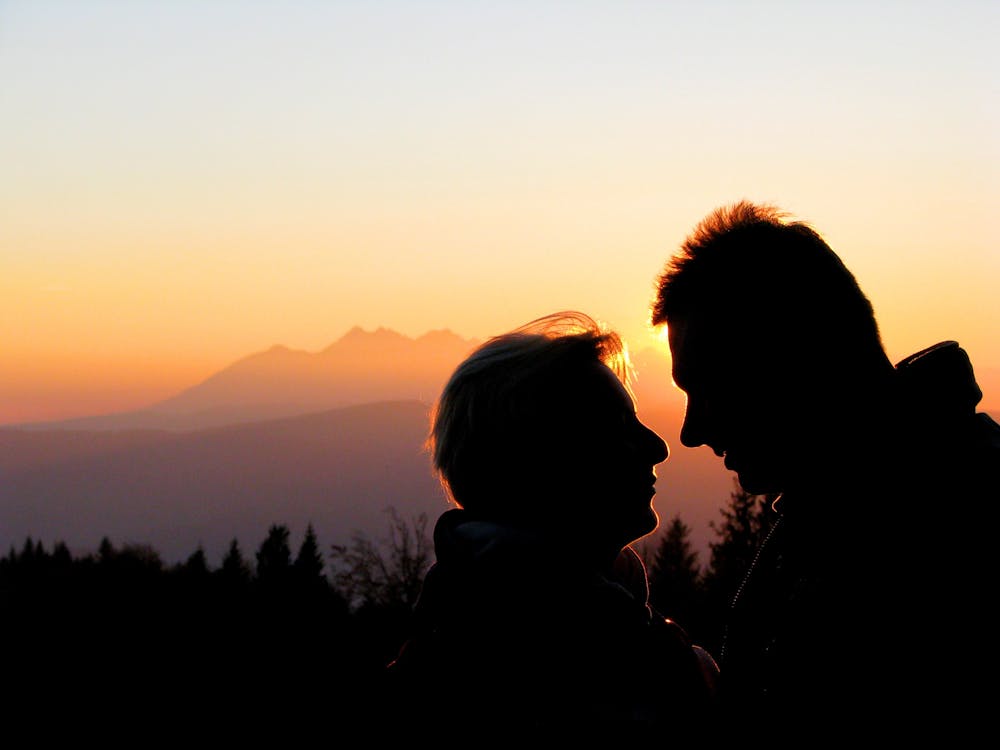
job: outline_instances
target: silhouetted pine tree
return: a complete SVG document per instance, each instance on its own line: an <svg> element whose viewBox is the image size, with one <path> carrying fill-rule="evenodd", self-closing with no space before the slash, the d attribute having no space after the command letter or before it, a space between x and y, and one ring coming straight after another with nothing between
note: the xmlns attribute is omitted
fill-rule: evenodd
<svg viewBox="0 0 1000 750"><path fill-rule="evenodd" d="M292 714L302 719L314 721L343 700L343 692L354 693L359 689L357 661L360 642L355 631L346 600L339 594L324 574L325 562L314 527L309 523L291 568L290 584L292 596L286 608L290 635L285 654L288 672L286 705Z"/></svg>
<svg viewBox="0 0 1000 750"><path fill-rule="evenodd" d="M202 657L199 671L211 673L211 694L206 705L212 705L216 714L212 719L223 726L228 719L238 723L254 708L246 702L249 697L246 686L255 683L257 666L265 660L273 658L270 640L273 636L267 621L278 615L262 615L260 607L256 604L262 593L255 584L253 567L246 561L237 538L232 538L219 568L211 573L214 600L207 610L212 615L209 622L204 623Z"/></svg>
<svg viewBox="0 0 1000 750"><path fill-rule="evenodd" d="M56 568L62 570L67 570L72 566L73 562L72 555L65 542L59 541L54 546L52 556L53 561Z"/></svg>
<svg viewBox="0 0 1000 750"><path fill-rule="evenodd" d="M261 684L268 686L272 692L261 707L269 706L273 709L287 710L287 692L284 687L291 681L289 650L302 636L294 631L296 624L292 615L293 604L291 567L290 530L285 524L273 524L256 553L256 572L254 580L250 626L253 630L253 656L260 671Z"/></svg>
<svg viewBox="0 0 1000 750"><path fill-rule="evenodd" d="M98 549L98 561L102 563L110 563L114 558L116 554L116 551L109 538L105 536L101 540Z"/></svg>
<svg viewBox="0 0 1000 750"><path fill-rule="evenodd" d="M701 641L703 600L703 590L697 552L693 550L690 539L690 529L679 516L673 516L659 535L659 541L656 546L650 571L650 603L661 614L672 619L679 624L697 641Z"/></svg>
<svg viewBox="0 0 1000 750"><path fill-rule="evenodd" d="M35 562L44 558L45 554L41 540L36 544L30 535L26 539L23 545L19 560L27 569L31 569Z"/></svg>
<svg viewBox="0 0 1000 750"><path fill-rule="evenodd" d="M287 582L291 568L291 551L289 541L290 532L288 526L281 524L274 524L270 528L267 536L256 553L256 578L259 583L268 586L278 586Z"/></svg>
<svg viewBox="0 0 1000 750"><path fill-rule="evenodd" d="M705 642L715 654L721 645L727 614L730 604L751 565L757 550L769 531L775 517L771 506L777 495L753 495L744 491L735 478L729 501L721 510L722 522L711 522L710 526L720 539L709 545L711 553L708 568L704 576L706 598L704 611L707 622L714 624L705 634Z"/></svg>
<svg viewBox="0 0 1000 750"><path fill-rule="evenodd" d="M220 603L217 594L217 581L210 571L203 547L199 545L183 563L175 567L170 573L170 600L166 607L162 607L170 627L178 637L188 641L192 649L196 641L204 635L203 629L215 620Z"/></svg>
<svg viewBox="0 0 1000 750"><path fill-rule="evenodd" d="M182 568L185 573L196 578L207 575L209 573L206 555L203 548L199 545L183 564Z"/></svg>
<svg viewBox="0 0 1000 750"><path fill-rule="evenodd" d="M252 575L250 567L242 553L238 540L235 538L231 540L230 545L222 561L222 565L218 572L219 578L223 581L225 588L237 590L241 589L250 582Z"/></svg>
<svg viewBox="0 0 1000 750"><path fill-rule="evenodd" d="M293 569L297 581L301 584L311 585L317 583L326 583L326 579L324 574L325 562L320 551L316 535L311 522L307 527L306 532L293 564Z"/></svg>

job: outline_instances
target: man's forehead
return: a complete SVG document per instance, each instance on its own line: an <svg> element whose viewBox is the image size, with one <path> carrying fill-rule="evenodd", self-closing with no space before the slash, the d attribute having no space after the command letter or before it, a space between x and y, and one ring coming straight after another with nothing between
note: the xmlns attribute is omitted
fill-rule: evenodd
<svg viewBox="0 0 1000 750"><path fill-rule="evenodd" d="M671 353L673 377L677 385L683 389L689 383L719 378L719 369L729 369L745 359L747 342L745 327L733 321L727 323L705 316L684 316L670 319L667 324L668 340Z"/></svg>
<svg viewBox="0 0 1000 750"><path fill-rule="evenodd" d="M719 353L732 350L737 342L733 336L736 326L728 325L704 316L685 316L670 319L667 324L668 340L673 356L708 358Z"/></svg>
<svg viewBox="0 0 1000 750"><path fill-rule="evenodd" d="M751 309L744 315L722 316L708 315L684 315L669 319L667 323L673 378L676 385L687 392L692 385L732 386L739 383L746 387L758 387L768 382L787 385L788 381L814 381L816 376L802 356L804 342L791 336L782 327L765 324Z"/></svg>

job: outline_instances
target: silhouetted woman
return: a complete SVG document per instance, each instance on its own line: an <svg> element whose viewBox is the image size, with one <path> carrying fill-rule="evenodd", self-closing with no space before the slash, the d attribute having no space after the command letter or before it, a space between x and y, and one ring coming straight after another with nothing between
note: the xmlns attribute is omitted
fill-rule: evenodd
<svg viewBox="0 0 1000 750"><path fill-rule="evenodd" d="M434 531L436 562L428 573L415 612L416 628L389 669L396 714L417 725L461 724L503 732L531 727L573 731L617 723L705 730L712 709L716 664L681 628L649 607L646 569L629 544L654 531L659 521L653 507L655 467L669 456L665 441L638 420L629 385L629 367L622 339L581 313L557 313L485 342L456 368L433 411L428 443L437 474L456 507L441 514Z"/></svg>

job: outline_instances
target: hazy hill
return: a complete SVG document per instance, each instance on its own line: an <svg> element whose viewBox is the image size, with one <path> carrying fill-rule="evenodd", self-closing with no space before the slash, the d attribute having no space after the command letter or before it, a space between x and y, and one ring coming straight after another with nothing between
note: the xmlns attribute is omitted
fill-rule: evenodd
<svg viewBox="0 0 1000 750"><path fill-rule="evenodd" d="M234 536L250 557L272 523L286 523L299 538L312 522L323 544L344 543L355 530L379 539L389 530L385 509L392 505L406 517L426 512L432 519L448 507L423 448L428 422L428 405L418 401L394 401L368 404L295 417L186 432L142 430L134 431L0 430L0 550L21 545L28 536L49 546L59 540L82 552L95 549L104 535L116 544L150 544L169 562L181 561L201 544L210 560L218 561ZM714 518L731 485L711 452L680 449L660 468L656 506L662 515L681 514L693 528L696 546L704 547L708 518ZM662 434L676 430L677 423L670 413L652 412L643 418Z"/></svg>
<svg viewBox="0 0 1000 750"><path fill-rule="evenodd" d="M202 544L210 560L218 562L232 538L237 538L249 560L272 523L286 523L298 539L312 522L322 544L345 542L356 529L380 537L389 529L385 508L394 505L405 518L424 511L434 517L448 507L421 448L427 425L427 406L419 401L396 401L370 404L273 421L179 433L162 431L90 432L0 430L0 550L19 545L29 536L49 546L60 539L81 552L95 549L104 535L116 544L150 544L168 561L180 561Z"/></svg>

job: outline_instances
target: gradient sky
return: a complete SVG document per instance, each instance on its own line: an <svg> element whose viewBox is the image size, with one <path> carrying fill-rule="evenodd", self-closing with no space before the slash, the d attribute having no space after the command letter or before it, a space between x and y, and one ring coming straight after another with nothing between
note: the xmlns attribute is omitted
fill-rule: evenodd
<svg viewBox="0 0 1000 750"><path fill-rule="evenodd" d="M871 297L893 360L946 337L964 343L986 383L1000 370L1000 235L996 214L1000 199L1000 3L991 0L935 2L605 2L368 0L312 2L0 0L0 424L139 408L194 384L238 358L278 343L315 352L355 327L388 327L410 336L445 327L469 338L483 338L559 308L580 308L620 329L635 349L654 342L646 324L654 277L687 232L713 207L743 198L774 203L812 224L842 256Z"/></svg>

